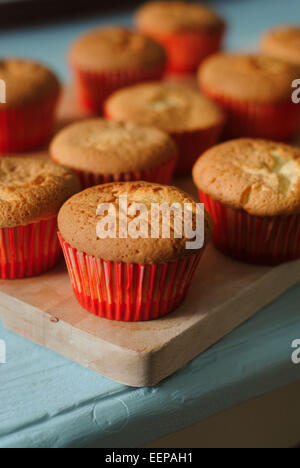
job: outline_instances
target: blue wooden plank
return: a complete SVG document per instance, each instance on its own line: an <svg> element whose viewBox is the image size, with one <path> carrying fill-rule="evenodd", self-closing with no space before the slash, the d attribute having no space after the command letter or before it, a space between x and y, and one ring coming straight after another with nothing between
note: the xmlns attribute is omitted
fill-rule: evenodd
<svg viewBox="0 0 300 468"><path fill-rule="evenodd" d="M152 389L132 389L111 381L9 332L0 323L0 339L5 340L7 347L7 363L0 366L0 447L57 447L76 446L131 447L140 445L204 419L238 403L300 379L300 366L291 363L291 342L300 336L299 304L300 300L300 285L287 293L248 322L166 381ZM97 17L44 27L13 30L0 33L2 55L27 56L46 61L53 66L63 79L68 80L68 73L65 61L67 47L75 36L88 28L104 22L131 23L129 14L111 18ZM265 28L278 23L300 22L300 5L298 0L283 2L279 0L222 0L211 2L220 8L231 24L228 40L228 48L256 48L257 37Z"/></svg>

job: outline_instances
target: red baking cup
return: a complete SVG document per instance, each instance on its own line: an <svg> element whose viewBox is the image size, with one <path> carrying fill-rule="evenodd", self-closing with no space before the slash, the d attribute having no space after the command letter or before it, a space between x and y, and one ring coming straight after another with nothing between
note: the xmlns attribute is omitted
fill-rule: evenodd
<svg viewBox="0 0 300 468"><path fill-rule="evenodd" d="M73 66L77 87L78 100L85 109L92 113L101 113L104 101L113 93L118 90L141 82L150 81L156 81L162 79L165 72L165 63L156 67L146 68L143 70L102 72L84 71Z"/></svg>
<svg viewBox="0 0 300 468"><path fill-rule="evenodd" d="M30 107L10 109L0 109L0 153L12 153L28 151L43 145L50 137L53 130L56 110L59 96L56 94L55 98L48 99L42 103Z"/></svg>
<svg viewBox="0 0 300 468"><path fill-rule="evenodd" d="M57 216L53 218L24 226L20 226L13 228L4 228L0 229L0 279L18 279L42 274L56 265L61 254L61 251L57 235Z"/></svg>
<svg viewBox="0 0 300 468"><path fill-rule="evenodd" d="M72 169L79 179L83 189L107 183L116 182L139 181L139 180L168 185L171 183L177 162L177 156L171 159L164 164L158 167L144 171L138 171L130 173L112 174L102 175L91 172ZM59 162L53 158L52 158L54 162Z"/></svg>
<svg viewBox="0 0 300 468"><path fill-rule="evenodd" d="M224 32L210 33L196 33L160 34L147 31L148 32L143 32L162 45L166 51L168 58L167 71L170 73L192 73L196 72L198 67L205 58L212 54L218 52L221 48Z"/></svg>
<svg viewBox="0 0 300 468"><path fill-rule="evenodd" d="M216 144L220 137L223 129L223 124L221 124L205 129L196 131L172 133L170 134L176 143L179 149L179 156L176 168L176 175L183 176L190 174L195 163L199 157L201 155L208 149Z"/></svg>
<svg viewBox="0 0 300 468"><path fill-rule="evenodd" d="M235 210L224 205L212 199L212 198L200 191L200 198L213 219L214 226L213 241L217 248L225 254L246 262L264 265L274 265L298 259L300 258L300 214L285 216L264 217L254 216L249 214L243 210Z"/></svg>
<svg viewBox="0 0 300 468"><path fill-rule="evenodd" d="M62 246L75 295L81 306L93 314L107 319L128 322L132 322L153 320L166 315L178 307L186 296L203 251L179 261L160 265L145 265L110 262L87 255L72 248L59 233L59 238Z"/></svg>
<svg viewBox="0 0 300 468"><path fill-rule="evenodd" d="M264 104L249 102L250 103L234 100L214 93L206 88L202 88L203 93L209 98L215 101L225 112L226 117L225 136L227 138L249 137L258 138L265 138L280 141L287 141L293 138L297 132L300 121L300 106L295 104L291 101L281 104Z"/></svg>

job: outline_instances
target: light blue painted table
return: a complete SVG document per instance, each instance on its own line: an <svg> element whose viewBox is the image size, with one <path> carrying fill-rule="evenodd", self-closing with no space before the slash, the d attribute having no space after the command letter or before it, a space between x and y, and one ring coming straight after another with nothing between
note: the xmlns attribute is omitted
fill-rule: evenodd
<svg viewBox="0 0 300 468"><path fill-rule="evenodd" d="M291 363L291 342L300 336L300 285L288 292L278 300L204 354L193 361L175 375L153 389L132 389L109 380L7 331L0 325L0 338L7 343L7 364L0 365L0 447L60 447L96 445L100 447L132 447L139 446L204 419L241 402L286 385L300 379L300 367ZM67 47L74 37L86 29L102 22L105 18L95 17L89 20L73 21L66 24L0 32L1 54L25 56L47 61L66 81L68 74L65 65L65 55ZM228 42L230 48L255 48L257 37L265 28L277 23L300 22L300 0L224 0L213 2L227 18L231 24ZM128 15L113 18L115 22L129 23L130 19Z"/></svg>

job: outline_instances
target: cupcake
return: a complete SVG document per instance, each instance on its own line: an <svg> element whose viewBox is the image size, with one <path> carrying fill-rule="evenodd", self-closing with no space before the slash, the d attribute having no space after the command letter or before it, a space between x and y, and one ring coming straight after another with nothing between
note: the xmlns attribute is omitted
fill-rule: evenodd
<svg viewBox="0 0 300 468"><path fill-rule="evenodd" d="M196 71L200 63L208 56L219 51L221 47L225 31L225 22L219 15L203 6L181 2L152 2L142 6L136 14L135 21L138 29L161 44L166 50L168 58L168 71L178 73L192 73Z"/></svg>
<svg viewBox="0 0 300 468"><path fill-rule="evenodd" d="M148 83L127 88L116 93L109 98L104 107L105 115L109 118L132 121L155 126L168 133L176 142L179 149L179 157L176 171L178 175L185 175L190 173L193 165L201 153L216 143L222 131L224 122L223 114L219 107L196 91L184 85L171 83Z"/></svg>
<svg viewBox="0 0 300 468"><path fill-rule="evenodd" d="M100 119L88 119L73 124L63 129L53 140L50 147L50 152L53 160L73 170L79 178L83 188L110 182L138 180L143 180L167 184L171 182L177 160L178 152L176 145L168 135L154 127L150 127L128 122L110 121Z"/></svg>
<svg viewBox="0 0 300 468"><path fill-rule="evenodd" d="M103 101L112 93L120 88L144 81L161 79L165 71L166 61L166 54L160 45L140 34L116 27L95 30L77 40L70 49L70 62L75 75L79 100L85 109L95 113L101 112Z"/></svg>
<svg viewBox="0 0 300 468"><path fill-rule="evenodd" d="M44 66L24 59L2 59L0 62L0 82L1 86L0 107L0 153L8 153L28 151L40 146L50 138L53 127L60 90L60 85L55 75Z"/></svg>
<svg viewBox="0 0 300 468"><path fill-rule="evenodd" d="M299 75L297 67L275 58L257 55L227 54L218 54L207 59L199 70L199 80L202 91L210 98L222 106L227 116L226 137L244 137L267 138L284 141L292 138L297 131L300 115L300 107L292 103L292 83Z"/></svg>
<svg viewBox="0 0 300 468"><path fill-rule="evenodd" d="M193 170L194 181L199 190L200 197L212 217L214 224L214 233L213 240L216 246L225 254L250 263L274 265L300 258L300 149L266 140L239 139L222 144L207 151L198 161Z"/></svg>
<svg viewBox="0 0 300 468"><path fill-rule="evenodd" d="M107 184L90 188L71 198L61 209L58 217L59 235L75 294L80 304L88 311L98 316L109 319L129 322L152 320L166 315L176 308L185 297L200 259L211 236L212 227L209 215L200 210L194 199L177 188L144 182L127 182ZM162 216L156 218L153 206L176 204L181 212L185 206L189 206L190 221L194 228L194 236L204 230L204 242L191 246L187 245L186 229L181 229L181 238L178 230L183 227L183 217L178 221L178 214L169 219L169 235L161 233L166 225ZM110 214L109 229L104 215L107 210ZM200 212L203 230L197 222ZM154 224L159 228L153 231Z"/></svg>
<svg viewBox="0 0 300 468"><path fill-rule="evenodd" d="M51 162L30 158L18 158L13 157L0 159L0 279L16 279L38 275L50 269L58 262L61 252L57 235L57 215L60 208L67 199L79 190L79 183L76 177L68 170Z"/></svg>
<svg viewBox="0 0 300 468"><path fill-rule="evenodd" d="M285 60L293 64L300 66L300 26L288 26L284 27L282 26L265 33L261 41L261 48L264 53L271 56L275 57L279 59Z"/></svg>

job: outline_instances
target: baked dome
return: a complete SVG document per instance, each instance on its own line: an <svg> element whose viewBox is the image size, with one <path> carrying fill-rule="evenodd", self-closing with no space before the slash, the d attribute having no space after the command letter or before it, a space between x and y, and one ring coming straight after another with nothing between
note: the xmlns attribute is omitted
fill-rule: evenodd
<svg viewBox="0 0 300 468"><path fill-rule="evenodd" d="M74 196L61 208L58 219L60 233L66 242L79 251L104 260L118 262L144 264L162 264L178 260L197 253L197 250L186 250L186 237L176 238L171 219L171 238L163 238L161 232L158 238L133 238L129 236L125 238L99 238L96 231L97 223L104 217L96 214L99 205L103 203L110 203L115 207L118 221L120 220L118 207L120 195L128 195L128 205L135 203L143 203L149 209L151 203L178 203L182 206L186 203L190 203L193 214L193 224L195 223L197 210L197 203L191 196L180 190L178 188L144 182L127 182L123 183L112 183L90 188ZM205 243L209 242L212 232L212 224L209 214L205 212L204 219ZM148 219L148 229L150 230L151 215ZM132 221L133 217L129 216L128 220Z"/></svg>
<svg viewBox="0 0 300 468"><path fill-rule="evenodd" d="M252 215L263 216L289 215L300 212L300 149L295 147L266 140L246 139L231 140L230 141L214 147L203 154L194 166L193 173L194 182L199 189L217 201L236 209L243 209Z"/></svg>
<svg viewBox="0 0 300 468"><path fill-rule="evenodd" d="M32 158L6 157L8 158L0 158L0 228L14 227L33 223L57 215L60 208L67 199L80 190L79 182L76 176L72 172L65 168L50 161L46 161Z"/></svg>

